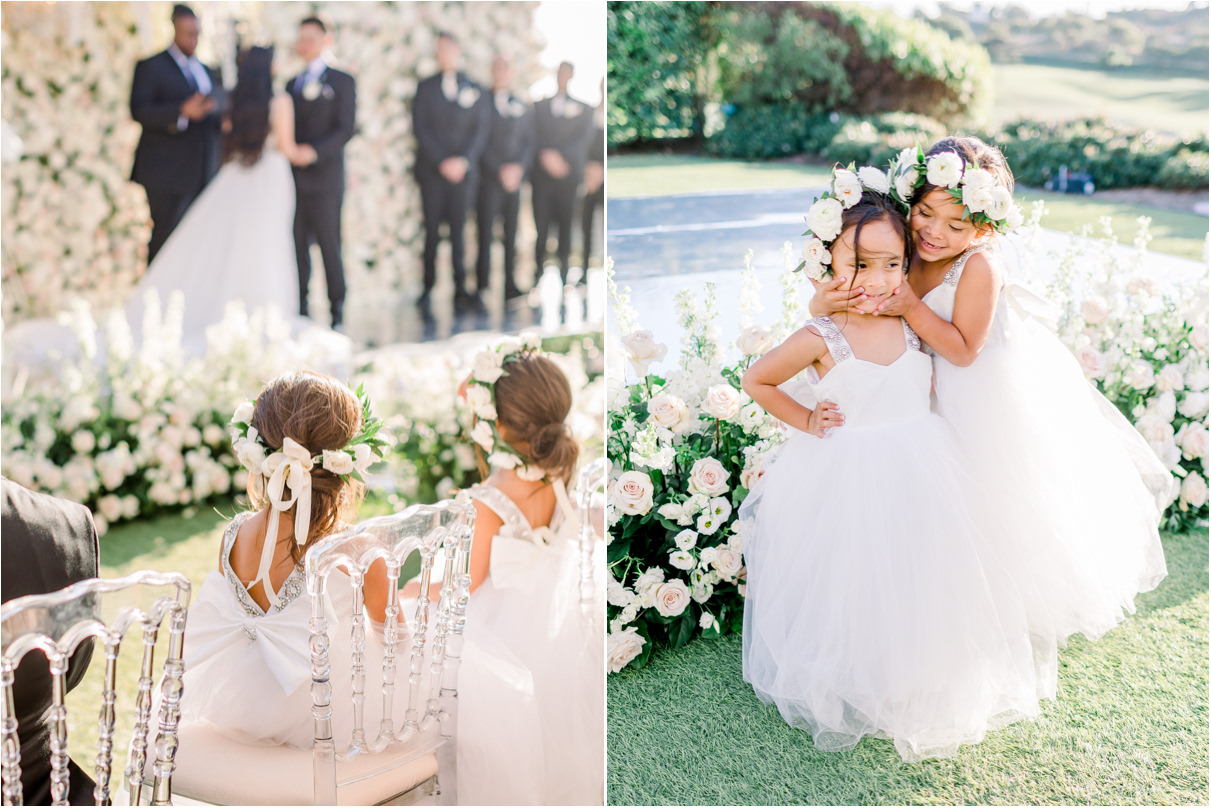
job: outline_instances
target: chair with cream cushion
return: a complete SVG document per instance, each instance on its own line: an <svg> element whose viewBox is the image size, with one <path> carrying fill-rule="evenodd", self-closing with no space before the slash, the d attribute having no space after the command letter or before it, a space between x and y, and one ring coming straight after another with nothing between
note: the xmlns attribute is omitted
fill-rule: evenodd
<svg viewBox="0 0 1211 808"><path fill-rule="evenodd" d="M456 760L454 731L457 724L457 681L470 585L469 558L476 511L469 502L447 500L434 505L415 505L399 513L365 520L347 531L326 538L308 550L304 562L313 615L310 624L311 686L314 738L311 750L240 743L202 725L182 728L183 761L172 787L189 801L209 804L348 805L403 804L432 799L442 804L456 804ZM406 708L402 727L393 721L397 677L396 646L400 615L397 599L389 601L383 630L383 660L372 695L383 700L382 718L371 739L363 720L367 695L365 653L367 620L360 586L372 562L384 559L390 581L397 580L403 565L414 550L421 555L421 595L416 607L406 679ZM323 603L331 572L345 572L353 588L354 609L350 624L352 704L332 704L329 630ZM347 746L333 734L333 710L351 710L353 731ZM436 558L445 560L438 603L430 603L428 592Z"/></svg>
<svg viewBox="0 0 1211 808"><path fill-rule="evenodd" d="M22 801L20 747L13 695L15 672L22 659L30 652L44 653L50 666L52 703L49 713L51 756L51 793L53 804L68 805L68 735L65 697L68 662L80 643L96 639L105 661L94 656L92 665L102 664L105 668L98 725L99 733L94 779L96 804L110 805L116 712L130 710L136 719L119 798L132 804L170 805L177 747L183 665L182 656L185 626L191 591L190 581L182 574L142 571L117 579L88 579L53 593L26 596L4 603L0 616L2 658L0 671L5 696L0 706L0 727L3 733L2 781L4 805L19 805ZM117 693L118 656L123 638L137 624L143 632L137 694L133 705L119 705ZM162 700L156 725L152 724L154 658L158 632L167 618L170 632L161 685ZM151 751L146 739L153 738Z"/></svg>

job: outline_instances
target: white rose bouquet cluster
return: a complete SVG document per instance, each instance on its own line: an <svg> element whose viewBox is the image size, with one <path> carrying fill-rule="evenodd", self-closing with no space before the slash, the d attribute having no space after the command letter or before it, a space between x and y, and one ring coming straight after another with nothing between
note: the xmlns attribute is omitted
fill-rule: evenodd
<svg viewBox="0 0 1211 808"><path fill-rule="evenodd" d="M1197 284L1181 284L1165 294L1146 268L1150 219L1141 217L1133 251L1128 256L1114 247L1118 242L1108 217L1100 220L1101 238L1092 238L1089 227L1059 254L1059 268L1048 295L1063 305L1058 334L1074 353L1086 376L1131 421L1174 476L1180 495L1164 516L1166 528L1184 532L1205 523L1208 515L1208 281L1206 274Z"/></svg>
<svg viewBox="0 0 1211 808"><path fill-rule="evenodd" d="M821 281L832 275L830 245L842 232L842 217L845 210L857 204L864 192L869 192L888 195L891 189L891 180L888 173L871 166L855 169L852 163L846 168L835 168L829 190L813 202L806 216L807 230L803 235L808 237L803 249L803 261L799 266L812 280Z"/></svg>
<svg viewBox="0 0 1211 808"><path fill-rule="evenodd" d="M964 205L964 214L976 227L987 225L999 233L1008 233L1022 226L1025 220L1021 209L1013 200L1011 191L997 182L991 173L974 165L965 165L959 155L952 152L944 152L926 157L923 150L919 147L904 149L892 163L890 173L892 177L893 195L907 211L916 189L926 182L935 187L946 190L954 199Z"/></svg>
<svg viewBox="0 0 1211 808"><path fill-rule="evenodd" d="M795 295L789 295L785 321L776 328L754 325L746 310L735 344L739 359L728 363L712 329L716 313L713 289L709 284L704 305L682 293L677 300L683 336L679 366L665 370L655 366L666 358L667 348L634 323L628 294L615 288L611 275L610 286L622 335L607 370L608 425L607 452L611 470L607 509L608 537L608 670L644 666L657 646L679 647L697 636L716 636L741 629L745 572L736 509L764 472L772 451L782 440L782 427L741 390L739 377L753 360L773 347L801 317ZM750 266L742 300L754 300L755 275ZM788 243L785 285L802 282L791 266Z"/></svg>

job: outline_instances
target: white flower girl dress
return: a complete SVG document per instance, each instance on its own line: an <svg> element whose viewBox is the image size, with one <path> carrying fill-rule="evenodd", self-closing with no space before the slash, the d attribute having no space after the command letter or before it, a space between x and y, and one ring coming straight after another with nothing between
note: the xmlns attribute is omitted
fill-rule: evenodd
<svg viewBox="0 0 1211 808"><path fill-rule="evenodd" d="M811 733L817 747L830 752L850 748L866 735L890 738L904 761L952 755L960 744L980 742L987 731L1038 713L1039 678L1049 675L1051 647L1031 637L1021 597L1007 574L997 549L1002 539L981 529L984 507L947 424L930 410L931 362L905 323L906 351L888 366L857 358L837 326L825 316L807 324L824 337L836 365L816 385L815 396L838 404L847 421L824 439L796 431L782 446L765 475L740 508L747 576L743 639L743 673L763 702L776 704L786 722Z"/></svg>
<svg viewBox="0 0 1211 808"><path fill-rule="evenodd" d="M1051 330L1037 304L1042 302L1016 283L1002 288L987 342L975 361L965 369L934 355L937 412L958 432L959 444L995 505L988 514L1008 532L1013 576L1030 602L1034 631L1063 639L1077 631L1095 639L1134 611L1134 595L1154 588L1167 573L1157 527L1162 513L1176 495L1176 481L1125 417L1086 380L1076 359ZM942 282L922 299L942 319L952 320L956 290L969 257L979 251L998 261L992 242L980 242L958 258Z"/></svg>
<svg viewBox="0 0 1211 808"><path fill-rule="evenodd" d="M495 512L504 523L492 540L489 575L470 597L467 616L466 640L459 684L458 754L458 799L461 804L601 804L604 799L604 701L605 671L603 630L598 616L604 616L604 562L594 558L594 602L581 603L579 557L576 539L580 519L561 482L554 482L558 502L550 526L531 526L515 502L499 488L483 483L469 489L469 495Z"/></svg>

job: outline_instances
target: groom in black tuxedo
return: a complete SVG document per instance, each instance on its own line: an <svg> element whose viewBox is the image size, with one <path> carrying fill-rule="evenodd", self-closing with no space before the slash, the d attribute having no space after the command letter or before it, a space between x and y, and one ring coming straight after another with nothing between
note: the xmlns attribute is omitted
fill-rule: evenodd
<svg viewBox="0 0 1211 808"><path fill-rule="evenodd" d="M0 534L0 588L5 602L24 596L52 592L98 575L98 540L91 514L85 506L25 489L8 479L0 478ZM25 656L15 672L14 703L21 749L21 779L25 805L50 805L50 732L46 717L52 701L52 681L47 660L42 653L35 651ZM92 805L94 782L74 761L69 760L69 804ZM92 658L93 642L84 641L70 658L65 689L71 690L82 680Z"/></svg>
<svg viewBox="0 0 1211 808"><path fill-rule="evenodd" d="M558 90L555 96L537 102L535 109L537 158L532 174L532 200L537 236L535 255L537 270L541 274L546 257L549 228L553 221L558 227L558 255L562 280L566 283L569 269L573 218L577 191L583 177L588 150L593 133L594 116L588 105L570 97L567 88L573 73L573 65L563 61L557 71Z"/></svg>
<svg viewBox="0 0 1211 808"><path fill-rule="evenodd" d="M476 299L466 290L464 227L476 184L479 160L487 139L489 125L490 99L479 86L458 69L461 58L461 47L451 32L440 32L437 39L436 56L440 72L420 82L412 106L413 128L417 141L415 172L421 191L425 233L423 260L423 292L417 302L423 309L428 303L436 278L436 258L442 223L448 225L454 280L456 306L471 303Z"/></svg>
<svg viewBox="0 0 1211 808"><path fill-rule="evenodd" d="M299 278L300 314L308 316L308 288L311 275L310 244L318 243L324 265L333 329L342 330L343 304L346 290L341 252L341 211L345 184L344 171L344 147L356 130L356 83L352 76L330 66L325 55L333 40L325 24L318 17L308 17L300 23L296 51L308 63L303 72L288 82L286 89L293 99L295 123L295 140L303 149L306 162L293 168L296 191L296 208L294 235Z"/></svg>
<svg viewBox="0 0 1211 808"><path fill-rule="evenodd" d="M149 265L190 205L218 170L220 151L220 117L223 97L222 86L215 71L201 64L195 55L199 34L198 20L189 6L177 4L173 9L174 41L166 50L137 63L131 86L130 108L132 116L143 128L136 151L131 179L145 187L153 226L148 252Z"/></svg>

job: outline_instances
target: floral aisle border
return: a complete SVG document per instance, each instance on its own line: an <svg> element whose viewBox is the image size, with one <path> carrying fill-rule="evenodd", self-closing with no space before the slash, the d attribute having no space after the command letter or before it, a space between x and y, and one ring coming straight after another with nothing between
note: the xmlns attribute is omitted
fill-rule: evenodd
<svg viewBox="0 0 1211 808"><path fill-rule="evenodd" d="M684 289L675 300L682 332L679 364L661 373L651 367L664 360L668 350L639 326L626 289L610 286L620 343L612 339L607 379L608 428L607 453L611 468L608 504L608 663L611 672L645 665L656 646L678 647L695 638L741 630L744 597L743 530L735 512L783 439L783 427L745 395L738 380L750 363L788 335L805 318L790 244L784 250L782 317L772 326L754 325L758 285L749 254L739 302L741 317L733 361L717 330L714 287L708 283L703 301ZM1146 271L1149 220L1141 219L1134 250L1126 257L1118 249L1108 218L1098 222L1104 237L1094 240L1089 227L1074 236L1060 254L1056 279L1047 292L1061 310L1058 333L1075 354L1088 379L1129 417L1181 484L1180 497L1164 515L1163 528L1180 532L1205 524L1208 514L1208 279L1165 293ZM1045 210L1038 202L1028 223L1034 233Z"/></svg>
<svg viewBox="0 0 1211 808"><path fill-rule="evenodd" d="M129 84L136 61L162 49L171 38L170 3L5 4L0 38L3 62L0 101L5 165L0 183L3 313L5 322L56 314L78 295L101 311L124 300L143 268L149 223L144 192L128 180L140 127L129 118ZM268 40L277 46L279 87L301 66L292 48L298 21L318 10L334 22L336 60L358 80L358 133L347 148L347 185L343 222L350 311L375 310L419 275L422 233L419 192L410 176L415 146L411 133L410 105L418 80L435 71L434 36L439 29L458 30L470 76L487 82L497 48L514 55L520 87L529 86L540 74L534 18L537 2L477 3L473 9L461 3L204 3L197 6L203 25L203 45L227 39L226 16L246 20L254 41Z"/></svg>
<svg viewBox="0 0 1211 808"><path fill-rule="evenodd" d="M103 534L110 524L244 490L248 475L234 455L227 425L235 406L283 370L322 366L326 356L292 337L288 322L260 311L250 316L239 303L229 306L225 319L208 330L207 350L201 358L187 359L181 344L181 297L179 293L162 308L152 293L143 326L147 338L137 347L121 311L109 315L102 328L107 352L98 359L96 323L87 305L78 301L69 319L80 339L80 356L59 365L52 374L29 376L27 370L6 366L4 395L0 405L0 463L5 475L19 484L89 505ZM393 486L395 502L432 501L477 479L472 445L455 413L458 386L468 374L474 354L492 337L482 336L479 341L463 340L455 347L401 354L382 351L365 354L350 383L364 385L396 446L386 462L373 468L376 486ZM572 429L587 451L603 444L604 379L600 375L602 338L599 334L547 337L543 345L566 372L575 392Z"/></svg>

